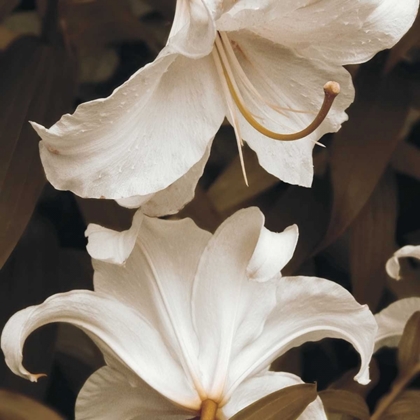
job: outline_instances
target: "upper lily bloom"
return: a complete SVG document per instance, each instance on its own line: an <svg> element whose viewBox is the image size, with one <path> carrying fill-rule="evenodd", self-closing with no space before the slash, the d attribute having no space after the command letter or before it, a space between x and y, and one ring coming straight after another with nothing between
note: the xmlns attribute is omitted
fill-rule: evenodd
<svg viewBox="0 0 420 420"><path fill-rule="evenodd" d="M18 375L36 381L39 375L29 373L22 365L22 347L27 336L38 327L51 322L69 322L83 329L104 353L107 366L99 370L90 377L79 394L76 409L76 419L187 419L200 414L205 419L226 419L255 401L284 387L302 382L295 374L267 372L272 361L290 349L307 341L315 341L328 337L339 338L349 341L361 355L361 366L356 378L361 384L369 381L368 367L373 349L377 326L373 316L367 307L359 305L347 291L333 282L318 278L296 277L280 277L280 271L290 259L294 251L298 235L296 225L280 233L272 233L263 227L264 219L259 209L252 208L238 212L224 222L214 235L200 229L190 220L168 221L150 218L137 211L131 229L120 233L94 225L88 227L89 242L88 249L93 259L95 292L78 290L52 296L41 305L30 307L13 315L2 332L1 344L8 366ZM301 418L327 420L319 398L307 407Z"/></svg>
<svg viewBox="0 0 420 420"><path fill-rule="evenodd" d="M244 139L257 154L260 163L268 172L288 183L311 186L313 174L312 150L315 143L323 134L338 130L347 117L344 111L352 102L354 94L350 76L341 65L360 63L369 59L378 51L393 46L410 27L418 10L418 0L229 0L178 0L174 22L167 44L155 61L141 69L109 97L80 105L73 115L66 115L49 129L33 122L34 128L42 138L40 145L42 161L49 181L58 189L68 189L83 197L121 199L121 204L134 207L152 199L156 193L160 194L159 203L153 203L146 213L154 216L175 211L189 200L207 159L211 143L226 115L234 127L239 149ZM175 195L179 202L163 209L167 204ZM167 199L165 189L170 186L171 199ZM339 90L339 84L342 91L331 108L332 103Z"/></svg>

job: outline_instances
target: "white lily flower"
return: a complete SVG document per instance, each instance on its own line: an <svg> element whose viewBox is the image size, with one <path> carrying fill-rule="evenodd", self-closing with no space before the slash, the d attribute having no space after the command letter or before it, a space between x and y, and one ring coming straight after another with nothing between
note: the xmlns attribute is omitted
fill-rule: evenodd
<svg viewBox="0 0 420 420"><path fill-rule="evenodd" d="M370 382L368 368L373 349L377 326L373 316L366 306L359 305L347 291L335 283L319 278L297 277L280 277L280 271L292 257L298 237L297 226L291 226L281 233L273 233L264 228L264 217L258 209L252 208L238 212L224 222L214 235L200 229L190 220L171 221L149 218L138 211L129 231L117 232L92 224L88 229L89 242L88 249L93 258L95 291L77 290L52 296L42 304L20 311L9 320L2 333L1 344L8 365L14 373L34 381L40 376L29 372L22 366L22 349L27 336L42 325L53 322L70 322L85 331L103 352L107 364L88 379L78 397L76 408L76 419L187 419L199 414L226 420L248 405L268 394L302 381L297 376L287 373L267 372L268 367L274 360L295 346L329 337L348 340L361 355L361 367L355 379L362 383ZM301 419L326 419L321 400L317 399L302 414Z"/></svg>
<svg viewBox="0 0 420 420"><path fill-rule="evenodd" d="M71 190L82 197L122 199L122 205L139 206L160 191L160 201L167 202L165 188L180 181L185 195L168 210L173 212L191 198L195 185L205 163L210 145L226 115L235 129L240 151L243 139L257 153L260 163L268 172L288 183L311 186L313 174L312 150L315 143L324 133L337 131L347 118L344 111L353 101L354 93L351 78L342 65L365 62L378 51L393 46L410 27L418 10L418 0L224 0L178 0L174 22L167 44L155 60L138 71L109 97L80 105L73 115L65 115L49 129L33 122L34 128L41 137L40 147L41 157L48 179L59 190ZM325 83L331 80L337 81L343 90L331 108L332 102L339 89L337 83ZM152 215L160 215L166 212L154 203ZM187 175L194 165L198 165L196 176ZM321 89L325 85L325 98Z"/></svg>
<svg viewBox="0 0 420 420"><path fill-rule="evenodd" d="M399 300L391 304L376 315L375 318L378 324L378 331L375 343L375 351L376 351L383 347L397 347L402 336L406 323L415 312L420 311L420 298L414 297Z"/></svg>
<svg viewBox="0 0 420 420"><path fill-rule="evenodd" d="M386 270L388 275L393 278L397 280L401 280L400 273L400 267L399 258L407 258L411 257L413 258L420 259L420 246L407 245L401 248L395 252L391 258L387 261L386 266Z"/></svg>

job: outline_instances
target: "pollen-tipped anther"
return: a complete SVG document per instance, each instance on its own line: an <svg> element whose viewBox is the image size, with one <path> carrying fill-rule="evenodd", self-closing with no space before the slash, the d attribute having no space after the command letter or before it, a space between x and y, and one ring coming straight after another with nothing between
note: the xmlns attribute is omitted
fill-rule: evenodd
<svg viewBox="0 0 420 420"><path fill-rule="evenodd" d="M325 95L329 95L333 98L334 98L340 94L341 90L339 83L332 81L328 81L324 86L324 91Z"/></svg>

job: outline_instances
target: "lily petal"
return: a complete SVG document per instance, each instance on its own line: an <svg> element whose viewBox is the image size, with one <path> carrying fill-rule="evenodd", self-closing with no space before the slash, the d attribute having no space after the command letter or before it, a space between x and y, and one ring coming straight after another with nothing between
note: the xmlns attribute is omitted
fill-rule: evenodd
<svg viewBox="0 0 420 420"><path fill-rule="evenodd" d="M188 172L205 154L208 146L223 121L225 109L220 90L220 85L213 61L209 56L194 60L175 54L170 54L167 46L154 62L141 69L107 98L85 103L79 106L73 115L66 114L49 130L36 123L31 124L42 138L40 145L41 157L48 180L59 190L70 190L83 197L120 199L137 195L147 195L163 190Z"/></svg>
<svg viewBox="0 0 420 420"><path fill-rule="evenodd" d="M413 297L411 298L402 299L393 303L374 316L378 324L378 331L375 343L375 351L376 351L383 347L397 347L404 330L406 324L409 319L415 312L420 311L420 298Z"/></svg>
<svg viewBox="0 0 420 420"><path fill-rule="evenodd" d="M144 217L142 212L138 211L134 216L132 226L126 231L120 232L109 229L96 224L89 224L85 234L88 239L87 250L91 257L98 260L115 264L123 265L130 255L136 243L137 237L141 227Z"/></svg>
<svg viewBox="0 0 420 420"><path fill-rule="evenodd" d="M190 373L197 389L201 389L197 359L197 342L193 326L190 304L194 277L202 254L212 234L197 227L191 219L186 219L173 221L150 218L144 215L139 209L134 218L131 230L124 232L116 232L103 228L101 233L94 232L95 237L89 237L89 251L93 257L101 256L101 248L106 242L108 250L114 247L117 255L120 249L133 249L124 266L112 264L98 260L92 260L95 271L94 284L95 292L111 297L140 312L156 330L160 332L167 346L182 361L185 371Z"/></svg>
<svg viewBox="0 0 420 420"><path fill-rule="evenodd" d="M132 420L183 420L191 418L193 414L173 404L140 379L130 376L130 381L120 372L109 367L103 367L91 375L82 388L77 398L75 410L75 418L78 420L113 420L117 419Z"/></svg>
<svg viewBox="0 0 420 420"><path fill-rule="evenodd" d="M295 250L298 239L298 229L297 225L292 225L287 228L281 233L272 232L264 227L261 228L259 239L247 268L247 275L251 280L262 281L266 281L271 279L277 275L281 274L281 270L291 259Z"/></svg>
<svg viewBox="0 0 420 420"><path fill-rule="evenodd" d="M406 258L411 257L415 258L420 259L420 246L407 245L403 247L394 253L392 257L387 261L386 266L386 270L389 276L397 280L401 280L400 273L400 269L399 258Z"/></svg>
<svg viewBox="0 0 420 420"><path fill-rule="evenodd" d="M342 68L315 60L309 60L295 54L292 50L273 43L246 31L229 33L229 39L237 45L236 54L241 66L254 86L268 102L283 108L279 113L260 100L257 105L251 101L247 102L250 111L261 119L264 126L275 132L290 133L302 130L312 122L324 99L323 86L330 80L335 80L341 84L341 93L335 101L326 119L314 133L298 141L276 141L265 136L256 130L240 115L240 130L244 139L257 154L260 163L269 173L286 182L308 187L312 184L313 171L312 151L316 141L325 133L338 131L344 121L348 119L345 109L353 102L354 90L349 73ZM306 111L305 113L292 111Z"/></svg>
<svg viewBox="0 0 420 420"><path fill-rule="evenodd" d="M195 191L198 181L202 175L210 153L210 143L202 159L191 168L187 173L164 190L160 191L153 195L145 196L136 196L116 201L121 205L130 208L137 208L142 206L142 211L147 215L153 217L159 217L167 215L175 214L194 198Z"/></svg>
<svg viewBox="0 0 420 420"><path fill-rule="evenodd" d="M237 30L241 28L249 28L260 36L293 49L300 55L342 65L361 63L370 59L379 51L391 47L396 44L412 25L418 11L419 5L419 0L408 0L400 3L393 0L345 1L327 0L314 1L300 0L284 1L280 2L273 0L264 2L266 6L255 12L253 17L247 6L247 2L242 1L218 22L218 30Z"/></svg>
<svg viewBox="0 0 420 420"><path fill-rule="evenodd" d="M222 411L226 418L228 419L246 407L266 396L281 389L291 386L304 383L299 377L290 373L282 372L268 372L264 374L252 377L242 383L236 390L226 405L223 406ZM318 396L315 401L308 405L305 411L299 416L299 420L328 420L321 400Z"/></svg>
<svg viewBox="0 0 420 420"><path fill-rule="evenodd" d="M369 364L373 350L377 327L374 317L366 305L359 305L350 293L340 286L330 281L324 279L308 277L283 277L278 281L277 296L277 304L265 323L263 333L252 343L243 350L231 364L227 386L227 395L231 395L238 385L248 377L259 372L291 348L296 347L308 341L317 341L327 337L344 339L352 344L359 353L361 358L361 367L355 378L359 383L365 384L369 383Z"/></svg>
<svg viewBox="0 0 420 420"><path fill-rule="evenodd" d="M211 13L207 6L206 1L200 0L177 0L174 21L168 38L167 47L171 50L190 58L201 58L211 53L216 35L215 23Z"/></svg>
<svg viewBox="0 0 420 420"><path fill-rule="evenodd" d="M22 351L25 340L36 329L46 324L56 322L65 322L73 324L85 332L95 343L103 353L107 364L119 371L122 365L125 369L129 369L166 397L186 407L196 408L200 404L199 399L192 383L188 381L182 367L176 362L157 331L140 314L129 307L115 300L90 291L83 291L79 290L51 296L43 304L27 308L15 314L7 323L3 331L1 339L1 347L5 355L6 364L15 374L35 382L40 375L30 373L22 365Z"/></svg>
<svg viewBox="0 0 420 420"><path fill-rule="evenodd" d="M264 217L257 207L239 211L225 221L210 240L203 254L195 277L192 301L193 320L199 340L199 363L202 369L203 381L209 398L217 400L222 392L230 359L255 340L261 333L266 318L276 303L275 291L277 286L274 280L261 283L248 280L247 273L248 267L258 275L268 275L282 268L278 261L272 261L276 257L285 264L296 242L297 231L267 235L263 229ZM270 252L269 257L264 262L260 253L264 241L271 241L277 252ZM284 241L276 239L283 235L288 239ZM287 258L282 258L282 251L286 254ZM250 266L250 260L255 262Z"/></svg>
<svg viewBox="0 0 420 420"><path fill-rule="evenodd" d="M153 197L157 194L151 193L152 194L142 195L137 195L120 199L115 200L120 206L125 207L131 209L135 209L140 207L147 202ZM164 191L167 189L163 190Z"/></svg>

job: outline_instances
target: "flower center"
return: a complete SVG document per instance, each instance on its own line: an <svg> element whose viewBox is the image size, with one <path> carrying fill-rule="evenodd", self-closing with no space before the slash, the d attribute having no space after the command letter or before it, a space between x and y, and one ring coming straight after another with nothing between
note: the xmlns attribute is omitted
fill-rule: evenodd
<svg viewBox="0 0 420 420"><path fill-rule="evenodd" d="M200 415L200 420L215 420L218 407L218 404L212 400L208 399L202 402L201 410Z"/></svg>
<svg viewBox="0 0 420 420"><path fill-rule="evenodd" d="M285 114L285 112L306 113L310 112L281 107L264 98L249 79L241 65L234 51L230 40L225 32L219 31L216 37L213 55L216 66L223 88L236 137L240 154L245 180L246 180L241 149L243 142L240 132L237 114L236 115L235 105L245 119L251 126L264 135L275 140L284 141L293 141L301 139L313 133L321 124L327 116L335 99L340 92L340 85L336 82L331 81L325 84L324 89L324 100L320 109L314 119L308 126L297 132L288 134L284 134L272 131L266 127L260 122L264 117L253 114L246 105L242 91L249 100L260 113L267 118L273 120L273 116L267 112L267 108L279 114ZM272 90L267 80L268 89Z"/></svg>

